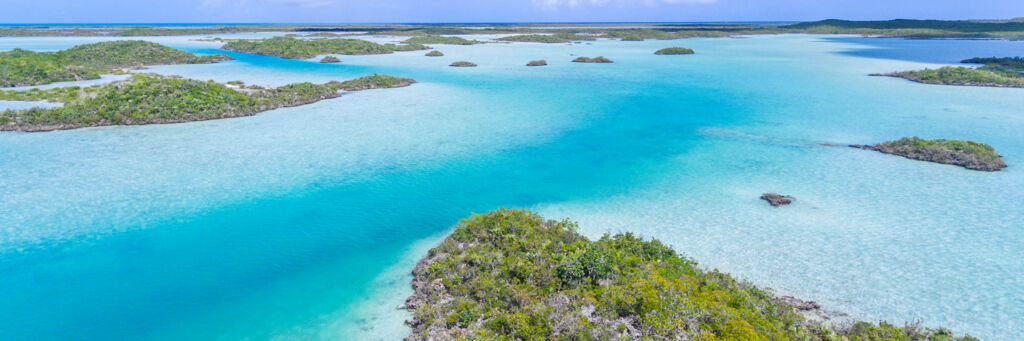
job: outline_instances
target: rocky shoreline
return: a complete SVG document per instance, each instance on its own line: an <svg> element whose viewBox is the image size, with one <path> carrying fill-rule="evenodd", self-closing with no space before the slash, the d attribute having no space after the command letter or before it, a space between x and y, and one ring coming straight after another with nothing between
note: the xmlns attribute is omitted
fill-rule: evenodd
<svg viewBox="0 0 1024 341"><path fill-rule="evenodd" d="M927 140L913 137L871 145L848 145L852 148L877 151L882 153L900 156L910 159L958 166L973 170L993 172L1006 168L1006 164L990 145L964 140Z"/></svg>

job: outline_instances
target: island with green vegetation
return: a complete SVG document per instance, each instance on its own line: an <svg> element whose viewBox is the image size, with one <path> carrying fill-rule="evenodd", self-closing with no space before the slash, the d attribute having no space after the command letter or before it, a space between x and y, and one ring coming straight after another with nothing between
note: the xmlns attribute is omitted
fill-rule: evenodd
<svg viewBox="0 0 1024 341"><path fill-rule="evenodd" d="M435 45L439 44L452 45L465 45L484 44L489 42L475 40L471 40L456 36L426 35L424 36L416 36L405 40L403 43L409 45Z"/></svg>
<svg viewBox="0 0 1024 341"><path fill-rule="evenodd" d="M548 43L565 43L575 41L589 41L596 40L596 37L589 35L584 35L567 32L548 34L539 34L517 35L502 37L496 40L515 42L525 42Z"/></svg>
<svg viewBox="0 0 1024 341"><path fill-rule="evenodd" d="M0 52L0 87L40 85L58 82L97 79L103 74L120 74L129 70L155 65L214 63L233 59L222 54L200 56L147 41L108 41L81 45L55 52L37 52L19 49Z"/></svg>
<svg viewBox="0 0 1024 341"><path fill-rule="evenodd" d="M617 30L607 32L603 34L603 37L619 39L623 41L642 41L648 39L674 39L678 37L671 33L661 30L642 28L637 28L633 29Z"/></svg>
<svg viewBox="0 0 1024 341"><path fill-rule="evenodd" d="M886 76L902 78L916 82L930 84L969 86L1004 87L1024 87L1024 58L1017 57L1007 58L974 58L963 60L962 63L983 64L978 68L945 66L937 69L929 69L913 71L906 71L883 74L872 74L872 76Z"/></svg>
<svg viewBox="0 0 1024 341"><path fill-rule="evenodd" d="M588 57L578 57L571 61L573 62L580 63L613 63L613 61L605 57L601 56L592 58Z"/></svg>
<svg viewBox="0 0 1024 341"><path fill-rule="evenodd" d="M432 57L439 57L444 56L444 53L440 51L436 50L433 50L425 54L425 56Z"/></svg>
<svg viewBox="0 0 1024 341"><path fill-rule="evenodd" d="M687 55L696 53L692 49L683 47L671 47L667 48L660 49L655 52L656 55Z"/></svg>
<svg viewBox="0 0 1024 341"><path fill-rule="evenodd" d="M1017 19L1009 20L917 20L901 19L882 21L854 21L831 19L813 22L805 22L783 26L777 29L781 33L847 34L856 34L872 37L899 37L921 39L944 38L954 38L1001 39L1020 40L1024 39L1024 20Z"/></svg>
<svg viewBox="0 0 1024 341"><path fill-rule="evenodd" d="M911 159L960 166L971 170L988 171L998 171L1008 166L991 145L965 140L950 140L942 139L928 140L915 137L911 137L872 145L850 145L850 147L875 151L900 156Z"/></svg>
<svg viewBox="0 0 1024 341"><path fill-rule="evenodd" d="M399 87L413 84L415 80L385 75L375 75L342 82L333 81L324 84L298 83L272 88L244 85L240 82L232 82L228 85L177 77L143 74L133 74L129 80L100 86L55 88L46 90L33 89L25 91L0 91L0 99L7 100L34 101L42 100L63 103L59 108L34 108L22 110L6 110L0 113L0 131L46 131L98 126L172 123L247 116L274 109L307 104L340 96L342 91L356 91L369 89Z"/></svg>
<svg viewBox="0 0 1024 341"><path fill-rule="evenodd" d="M448 66L455 67L475 67L478 65L477 64L467 61L456 61L452 63Z"/></svg>
<svg viewBox="0 0 1024 341"><path fill-rule="evenodd" d="M546 66L548 65L546 61L547 60L534 60L527 63L527 66Z"/></svg>
<svg viewBox="0 0 1024 341"><path fill-rule="evenodd" d="M265 39L248 39L228 40L221 48L227 50L273 56L291 59L306 59L325 54L356 55L388 54L400 51L411 51L428 49L425 45L411 44L381 44L359 39L332 39L328 38L320 39L299 39L292 37L274 37Z"/></svg>
<svg viewBox="0 0 1024 341"><path fill-rule="evenodd" d="M334 56L325 56L318 62L323 63L340 63L341 61L340 59Z"/></svg>
<svg viewBox="0 0 1024 341"><path fill-rule="evenodd" d="M568 220L551 221L529 211L500 209L460 221L452 233L418 262L413 271L413 294L403 306L414 314L408 323L414 330L405 340L804 340L930 340L935 341L978 340L970 336L956 337L947 329L926 329L912 323L902 328L883 322L877 324L858 322L847 325L832 325L822 318L817 303L786 297L777 297L770 292L715 270L705 270L657 240L645 240L632 234L607 235L594 242L578 233L576 224Z"/></svg>

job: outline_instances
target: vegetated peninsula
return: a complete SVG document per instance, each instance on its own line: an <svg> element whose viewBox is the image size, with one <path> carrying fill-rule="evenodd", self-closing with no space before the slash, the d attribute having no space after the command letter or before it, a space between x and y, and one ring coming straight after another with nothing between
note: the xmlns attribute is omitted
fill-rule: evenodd
<svg viewBox="0 0 1024 341"><path fill-rule="evenodd" d="M69 87L44 90L34 89L26 91L0 91L0 99L11 100L44 100L64 103L59 107L0 111L0 131L45 131L98 126L172 123L247 116L278 108L302 105L340 96L342 91L351 91L408 86L415 80L385 75L375 75L342 82L333 81L325 84L297 83L271 88L237 85L230 86L209 81L202 81L169 76L133 74L131 79L102 86L86 87Z"/></svg>
<svg viewBox="0 0 1024 341"><path fill-rule="evenodd" d="M592 58L588 57L578 57L571 61L573 62L580 63L613 63L613 61L605 57L601 56Z"/></svg>
<svg viewBox="0 0 1024 341"><path fill-rule="evenodd" d="M667 48L660 49L655 52L655 54L660 55L686 55L695 53L693 49L682 47L669 47Z"/></svg>
<svg viewBox="0 0 1024 341"><path fill-rule="evenodd" d="M964 140L949 140L943 139L929 140L913 137L872 145L849 145L855 148L873 150L884 153L896 155L912 159L960 166L971 170L988 171L998 171L1008 166L991 145Z"/></svg>
<svg viewBox="0 0 1024 341"><path fill-rule="evenodd" d="M103 74L115 74L123 73L128 69L136 69L153 65L188 64L213 63L233 59L222 54L200 56L147 41L108 41L82 45L55 52L39 52L17 49L0 53L0 87L39 85L65 81L97 79Z"/></svg>
<svg viewBox="0 0 1024 341"><path fill-rule="evenodd" d="M657 240L645 240L631 234L606 235L595 242L579 234L574 222L546 220L529 211L502 209L481 215L475 215L460 222L452 233L416 265L412 284L415 294L406 301L405 308L413 312L413 320L406 322L414 328L407 341L434 340L898 340L978 340L970 336L954 337L948 329L927 329L911 325L899 327L883 322L876 324L861 322L841 327L807 317L820 312L816 303L778 296L720 272L703 270L695 262L680 255Z"/></svg>
<svg viewBox="0 0 1024 341"><path fill-rule="evenodd" d="M902 78L916 82L930 84L997 87L1024 87L1024 58L1016 57L1012 58L974 58L961 61L965 63L984 64L977 69L963 66L954 67L948 66L937 69L929 69L914 71L907 71L884 74L871 74L875 76L888 76Z"/></svg>
<svg viewBox="0 0 1024 341"><path fill-rule="evenodd" d="M424 36L418 36L407 39L402 43L409 45L433 45L437 44L456 45L465 45L482 44L489 43L485 41L471 40L456 36L426 35Z"/></svg>
<svg viewBox="0 0 1024 341"><path fill-rule="evenodd" d="M575 41L582 41L587 40L589 41L596 40L596 37L589 35L584 35L566 32L550 34L539 34L517 35L503 37L496 39L501 41L518 42L556 43L563 43Z"/></svg>
<svg viewBox="0 0 1024 341"><path fill-rule="evenodd" d="M426 50L427 46L416 44L381 44L359 39L299 39L291 37L274 37L265 39L250 39L230 40L220 48L227 50L250 53L274 56L291 59L306 59L325 54L358 55L389 54L398 51Z"/></svg>

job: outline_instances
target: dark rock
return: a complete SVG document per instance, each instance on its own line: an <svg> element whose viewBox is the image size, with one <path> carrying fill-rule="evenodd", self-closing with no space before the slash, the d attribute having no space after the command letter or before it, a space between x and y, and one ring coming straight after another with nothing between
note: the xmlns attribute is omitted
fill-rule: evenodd
<svg viewBox="0 0 1024 341"><path fill-rule="evenodd" d="M775 207L791 204L793 199L791 196L786 196L774 193L766 193L761 196L761 199L768 201L771 205Z"/></svg>

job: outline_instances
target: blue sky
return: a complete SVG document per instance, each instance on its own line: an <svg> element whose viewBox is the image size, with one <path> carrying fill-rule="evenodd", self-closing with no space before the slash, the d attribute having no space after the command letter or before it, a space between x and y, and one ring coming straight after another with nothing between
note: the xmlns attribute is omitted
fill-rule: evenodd
<svg viewBox="0 0 1024 341"><path fill-rule="evenodd" d="M7 23L100 23L123 22L145 23L164 22L307 22L338 23L377 22L537 22L622 21L674 21L813 20L829 18L858 19L925 18L943 19L1007 18L1024 16L1024 0L708 0L369 0L171 0L167 1L127 0L0 0L0 22Z"/></svg>

